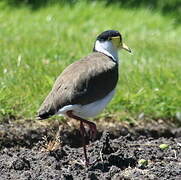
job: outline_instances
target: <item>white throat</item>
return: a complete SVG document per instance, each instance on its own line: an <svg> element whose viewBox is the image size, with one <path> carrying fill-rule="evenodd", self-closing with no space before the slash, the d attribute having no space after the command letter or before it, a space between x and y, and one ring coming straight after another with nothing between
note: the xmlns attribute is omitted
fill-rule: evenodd
<svg viewBox="0 0 181 180"><path fill-rule="evenodd" d="M104 54L112 58L113 60L118 62L118 51L113 45L111 41L107 41L101 42L98 40L96 40L95 45L95 50Z"/></svg>

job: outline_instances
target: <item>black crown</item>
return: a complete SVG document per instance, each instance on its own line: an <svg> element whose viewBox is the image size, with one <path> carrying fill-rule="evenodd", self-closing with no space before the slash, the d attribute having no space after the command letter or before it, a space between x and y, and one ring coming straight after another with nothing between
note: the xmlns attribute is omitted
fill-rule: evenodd
<svg viewBox="0 0 181 180"><path fill-rule="evenodd" d="M122 40L121 34L117 31L113 30L109 30L102 32L97 38L97 40L102 41L110 40L111 36L112 37L120 36L120 40Z"/></svg>

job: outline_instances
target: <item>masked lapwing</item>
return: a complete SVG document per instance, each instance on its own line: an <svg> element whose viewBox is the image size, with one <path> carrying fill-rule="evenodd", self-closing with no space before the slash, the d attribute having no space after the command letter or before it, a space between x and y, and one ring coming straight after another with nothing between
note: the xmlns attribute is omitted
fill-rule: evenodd
<svg viewBox="0 0 181 180"><path fill-rule="evenodd" d="M110 101L115 93L115 89L118 81L118 67L119 63L118 56L118 50L123 49L131 53L131 51L123 42L121 34L117 31L113 30L107 30L98 35L96 39L92 53L78 61L75 62L68 66L60 75L55 82L52 89L48 95L45 99L38 111L37 119L45 119L51 116L56 115L62 115L80 121L80 131L84 140L86 135L87 137L87 132L84 125L88 126L90 130L90 138L95 138L97 130L96 128L96 124L92 122L87 120L87 118L96 116L101 112ZM85 160L86 165L90 164L86 151L86 147L85 140L83 144Z"/></svg>

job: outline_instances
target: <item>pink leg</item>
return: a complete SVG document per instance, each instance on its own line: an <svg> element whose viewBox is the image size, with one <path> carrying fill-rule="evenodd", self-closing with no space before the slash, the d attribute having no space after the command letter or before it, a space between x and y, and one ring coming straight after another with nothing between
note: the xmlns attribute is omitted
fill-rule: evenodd
<svg viewBox="0 0 181 180"><path fill-rule="evenodd" d="M83 138L83 145L84 153L86 164L87 165L89 165L89 160L87 156L86 145L85 140L86 132L85 128L83 124L84 123L88 125L90 129L90 138L94 139L96 137L97 131L96 125L94 123L84 119L80 117L74 115L72 111L68 111L67 113L68 117L75 119L80 121L80 131Z"/></svg>
<svg viewBox="0 0 181 180"><path fill-rule="evenodd" d="M90 137L91 139L95 139L96 137L97 131L96 124L92 122L82 118L75 115L74 115L72 111L68 111L67 113L68 117L78 120L88 125L90 129Z"/></svg>
<svg viewBox="0 0 181 180"><path fill-rule="evenodd" d="M85 163L87 167L89 164L89 160L87 156L86 145L85 139L86 133L85 128L82 121L80 121L80 131L83 138L83 147L85 159Z"/></svg>

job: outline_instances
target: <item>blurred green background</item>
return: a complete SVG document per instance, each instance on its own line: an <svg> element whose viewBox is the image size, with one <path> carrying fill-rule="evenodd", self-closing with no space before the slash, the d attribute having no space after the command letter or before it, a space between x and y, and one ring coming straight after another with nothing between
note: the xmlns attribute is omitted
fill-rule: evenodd
<svg viewBox="0 0 181 180"><path fill-rule="evenodd" d="M161 119L170 121L181 124L181 57L180 53L181 43L181 15L181 0L132 0L128 1L120 0L102 0L98 1L82 0L65 0L61 1L55 0L1 0L0 3L0 121L12 119L34 119L37 110L44 99L50 90L56 78L67 65L89 54L92 50L95 39L98 34L105 30L112 29L118 30L122 33L124 41L133 51L132 56L124 52L120 51L120 77L116 95L106 109L99 117L106 118L108 116L117 120L121 120L134 121L138 119L153 120Z"/></svg>

